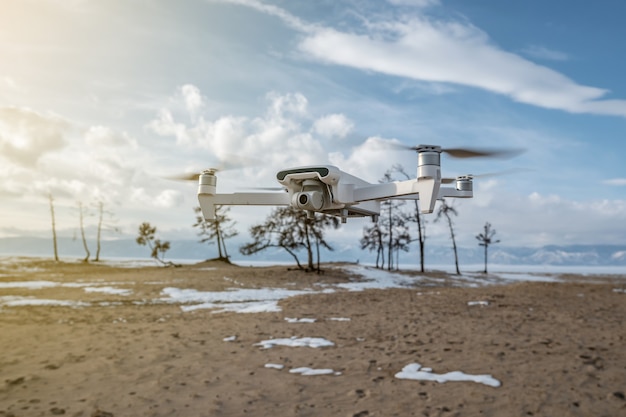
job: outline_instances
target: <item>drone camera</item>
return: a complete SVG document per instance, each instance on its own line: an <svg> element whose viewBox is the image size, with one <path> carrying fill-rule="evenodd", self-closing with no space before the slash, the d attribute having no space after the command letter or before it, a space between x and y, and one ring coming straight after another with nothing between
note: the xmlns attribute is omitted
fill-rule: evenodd
<svg viewBox="0 0 626 417"><path fill-rule="evenodd" d="M313 211L320 210L323 206L324 202L323 193L318 191L304 191L295 194L291 204L300 209Z"/></svg>
<svg viewBox="0 0 626 417"><path fill-rule="evenodd" d="M303 210L316 211L322 209L324 205L324 190L323 186L319 181L313 180L304 180L302 184L302 191L295 193L292 199L292 206Z"/></svg>

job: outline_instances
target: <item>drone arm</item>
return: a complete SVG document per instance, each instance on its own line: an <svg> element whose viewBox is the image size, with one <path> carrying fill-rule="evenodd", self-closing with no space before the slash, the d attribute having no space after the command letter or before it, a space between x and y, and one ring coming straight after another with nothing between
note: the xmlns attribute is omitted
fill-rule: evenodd
<svg viewBox="0 0 626 417"><path fill-rule="evenodd" d="M377 184L355 188L353 192L354 201L363 201L383 199L417 193L415 189L417 184L417 180L406 180L406 181Z"/></svg>
<svg viewBox="0 0 626 417"><path fill-rule="evenodd" d="M414 195L414 198L419 198L422 202L422 213L433 213L436 197L439 194L440 182L432 178L422 178L418 180L410 180L379 184L358 188L354 190L354 197L355 201L363 201L402 197Z"/></svg>
<svg viewBox="0 0 626 417"><path fill-rule="evenodd" d="M455 188L449 187L441 187L437 199L440 199L448 197L455 198L473 198L473 190L459 190Z"/></svg>
<svg viewBox="0 0 626 417"><path fill-rule="evenodd" d="M269 205L273 206L278 205L290 205L290 197L288 193L284 192L278 193L244 193L222 194L198 193L198 198L203 215L206 220L215 220L215 205L257 205L262 206Z"/></svg>

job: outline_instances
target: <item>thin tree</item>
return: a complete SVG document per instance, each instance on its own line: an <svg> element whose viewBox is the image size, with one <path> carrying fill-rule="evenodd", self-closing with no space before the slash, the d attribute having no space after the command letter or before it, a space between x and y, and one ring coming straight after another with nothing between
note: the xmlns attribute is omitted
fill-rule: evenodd
<svg viewBox="0 0 626 417"><path fill-rule="evenodd" d="M491 224L487 221L484 226L484 231L476 236L476 238L479 242L479 246L484 246L484 269L483 273L488 274L487 268L488 258L488 248L490 244L500 243L500 240L493 240L494 235L496 234L496 230L491 228Z"/></svg>
<svg viewBox="0 0 626 417"><path fill-rule="evenodd" d="M217 244L218 252L218 260L229 262L229 257L225 241L239 234L234 228L234 222L228 215L230 207L218 205L215 208L215 220L210 221L206 221L203 216L200 207L195 207L194 211L196 215L196 221L192 226L200 229L197 235L203 236L200 241L202 243Z"/></svg>
<svg viewBox="0 0 626 417"><path fill-rule="evenodd" d="M156 227L152 227L148 222L144 222L139 227L139 234L135 241L141 246L148 246L151 251L151 257L161 264L167 266L181 266L169 261L165 261L164 258L165 254L170 248L170 241L161 241L160 239L156 239Z"/></svg>
<svg viewBox="0 0 626 417"><path fill-rule="evenodd" d="M105 215L106 215L112 218L113 214L109 211L104 209L104 204L102 201L98 201L97 204L98 216L98 220L96 238L96 245L97 243L95 259L92 259L96 262L100 262L101 242L102 228L119 232L119 229L111 224L116 220L109 219L109 221L105 223Z"/></svg>
<svg viewBox="0 0 626 417"><path fill-rule="evenodd" d="M414 210L412 214L407 217L407 221L417 223L418 236L417 240L419 244L420 264L420 271L425 273L425 241L426 237L425 228L426 223L421 214L419 208L419 204L417 198L414 202ZM397 164L392 167L392 170L402 175L407 179L413 178L405 171L402 165ZM411 242L416 240L414 238Z"/></svg>
<svg viewBox="0 0 626 417"><path fill-rule="evenodd" d="M447 221L449 227L453 248L455 261L456 273L458 275L460 275L458 260L457 248L456 244L452 218L451 217L452 215L457 216L458 214L455 208L451 206L447 205L444 199L442 199L437 214L435 221L439 221L441 218L445 217Z"/></svg>
<svg viewBox="0 0 626 417"><path fill-rule="evenodd" d="M48 194L50 211L51 212L52 232L53 241L54 257L55 261L57 262L59 261L58 252L57 237L56 233L55 216L53 201L53 197L51 193Z"/></svg>
<svg viewBox="0 0 626 417"><path fill-rule="evenodd" d="M84 257L83 262L89 262L90 252L87 244L84 227L84 208L81 201L78 201L79 221L82 243L86 254L85 259Z"/></svg>

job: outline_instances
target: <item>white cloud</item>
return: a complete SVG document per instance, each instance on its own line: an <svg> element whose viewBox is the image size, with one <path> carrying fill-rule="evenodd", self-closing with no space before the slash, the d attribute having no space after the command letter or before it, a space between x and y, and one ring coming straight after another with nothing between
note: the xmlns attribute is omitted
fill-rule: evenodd
<svg viewBox="0 0 626 417"><path fill-rule="evenodd" d="M200 149L208 151L203 160L204 164L213 164L217 166L229 166L238 161L250 161L263 166L259 169L264 172L274 172L287 166L294 166L325 162L327 157L320 142L312 137L310 133L314 119L308 108L308 100L300 93L280 94L273 92L266 95L268 105L264 116L251 117L228 115L210 119L200 112L195 121L189 124L180 121L175 117L170 109L162 109L157 118L147 125L160 136L172 136L176 138L177 143L192 149Z"/></svg>
<svg viewBox="0 0 626 417"><path fill-rule="evenodd" d="M167 208L169 209L180 206L184 201L184 197L182 193L176 190L169 189L163 190L158 193L156 193L143 187L133 187L130 196L131 202L147 207L156 208Z"/></svg>
<svg viewBox="0 0 626 417"><path fill-rule="evenodd" d="M523 49L521 52L533 58L548 60L557 61L565 61L569 60L569 56L565 53L560 51L553 50L543 46L536 45L532 45Z"/></svg>
<svg viewBox="0 0 626 417"><path fill-rule="evenodd" d="M609 179L602 182L607 185L620 186L626 186L626 178L612 178L614 179Z"/></svg>
<svg viewBox="0 0 626 417"><path fill-rule="evenodd" d="M497 46L486 33L465 21L439 20L420 14L419 9L412 15L405 14L401 19L391 20L367 21L358 32L343 32L334 28L309 25L282 9L255 1L234 1L278 17L287 25L301 32L303 37L299 44L299 50L312 58L328 63L426 82L448 83L481 89L507 96L518 102L545 108L561 110L574 113L588 113L626 116L626 100L616 100L602 99L609 91L605 89L579 84L559 72L533 62Z"/></svg>
<svg viewBox="0 0 626 417"><path fill-rule="evenodd" d="M70 124L58 116L41 114L28 109L15 107L0 108L0 150L2 154L9 162L30 167L34 166L43 155L62 149L66 144L66 135L70 128Z"/></svg>
<svg viewBox="0 0 626 417"><path fill-rule="evenodd" d="M422 8L430 7L435 6L440 4L440 0L386 0L390 3L397 6L408 6Z"/></svg>
<svg viewBox="0 0 626 417"><path fill-rule="evenodd" d="M331 115L324 116L316 120L313 125L313 131L322 136L328 138L344 138L354 129L354 123L343 114L329 114Z"/></svg>
<svg viewBox="0 0 626 417"><path fill-rule="evenodd" d="M186 84L181 87L181 94L184 99L185 104L187 109L191 115L195 115L202 109L204 105L204 101L199 89L195 86L190 84Z"/></svg>
<svg viewBox="0 0 626 417"><path fill-rule="evenodd" d="M85 134L85 141L86 145L92 148L97 148L101 147L106 148L125 146L135 149L138 147L137 141L124 132L118 132L109 127L103 126L93 126L88 128Z"/></svg>
<svg viewBox="0 0 626 417"><path fill-rule="evenodd" d="M329 156L330 162L344 171L370 182L376 183L387 170L391 169L393 165L399 164L405 167L416 166L416 154L413 152L392 152L393 147L402 144L396 139L387 139L376 136L367 138L363 143L347 152L332 152ZM409 170L409 175L413 174Z"/></svg>

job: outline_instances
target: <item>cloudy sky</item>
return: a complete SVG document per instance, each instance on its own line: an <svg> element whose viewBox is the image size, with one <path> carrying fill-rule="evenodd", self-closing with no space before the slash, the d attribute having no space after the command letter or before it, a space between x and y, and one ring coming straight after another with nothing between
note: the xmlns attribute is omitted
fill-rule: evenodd
<svg viewBox="0 0 626 417"><path fill-rule="evenodd" d="M151 221L165 238L194 238L192 207L197 205L195 185L162 178L214 166L235 157L251 162L247 168L220 173L218 189L223 192L245 191L246 187L275 185L275 171L292 166L328 163L375 183L393 164L402 164L409 173L416 169L415 154L384 149L385 143L524 148L527 152L510 160L442 160L443 176L516 170L512 174L475 180L475 199L453 202L460 215L455 219L461 244L472 245L486 220L492 223L505 245L584 244L626 244L626 83L625 2L618 0L589 1L411 0L316 0L191 0L177 3L165 0L0 0L0 237L50 235L49 194L53 194L59 233L75 235L78 226L77 203L90 208L100 200L114 216L124 236L134 236L140 222ZM238 208L231 212L245 236L248 225L264 221L267 209ZM338 242L356 245L366 219L355 219L334 235ZM426 229L431 242L447 242L447 231L430 219ZM92 214L84 221L91 232L97 219Z"/></svg>

